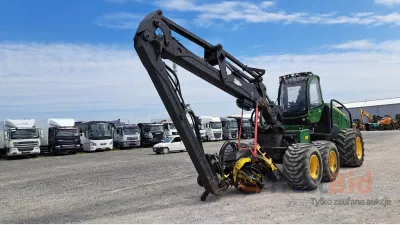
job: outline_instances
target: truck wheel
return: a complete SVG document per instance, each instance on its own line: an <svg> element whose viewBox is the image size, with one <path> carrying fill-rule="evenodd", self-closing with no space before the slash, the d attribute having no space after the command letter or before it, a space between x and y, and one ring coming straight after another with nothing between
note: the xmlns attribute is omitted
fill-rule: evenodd
<svg viewBox="0 0 400 225"><path fill-rule="evenodd" d="M7 149L3 149L5 150L2 150L2 156L5 160L9 160L9 158L7 154Z"/></svg>
<svg viewBox="0 0 400 225"><path fill-rule="evenodd" d="M321 155L323 165L323 169L322 182L331 182L335 180L339 172L340 164L339 152L338 151L336 146L333 142L327 141L315 141L311 143L319 150L319 151Z"/></svg>
<svg viewBox="0 0 400 225"><path fill-rule="evenodd" d="M57 151L52 148L49 149L50 155L55 156L59 155L58 154Z"/></svg>
<svg viewBox="0 0 400 225"><path fill-rule="evenodd" d="M353 129L344 129L339 132L336 139L336 145L338 149L339 153L341 166L354 167L358 167L362 166L364 159L364 144L362 134L359 130Z"/></svg>
<svg viewBox="0 0 400 225"><path fill-rule="evenodd" d="M322 167L323 169L322 159L319 151L316 147L311 144L307 143L297 143L299 144L294 144L288 147L283 158L283 172L289 186L290 186L294 189L305 190L313 190L317 188L321 181L322 177Z"/></svg>

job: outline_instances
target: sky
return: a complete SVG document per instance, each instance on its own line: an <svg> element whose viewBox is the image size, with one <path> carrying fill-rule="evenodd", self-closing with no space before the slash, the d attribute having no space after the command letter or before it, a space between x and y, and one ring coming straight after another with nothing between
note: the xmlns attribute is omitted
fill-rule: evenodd
<svg viewBox="0 0 400 225"><path fill-rule="evenodd" d="M323 95L326 102L333 98L344 103L377 99L399 97L400 47L400 0L338 0L324 1L310 0L242 1L158 0L154 1L132 0L0 0L0 120L30 118L37 119L53 117L81 120L109 120L120 119L130 122L145 122L151 119L168 117L166 110L147 72L141 63L133 46L133 38L139 23L148 14L158 9L162 10L166 16L212 44L221 44L226 50L249 66L265 69L264 81L269 97L276 100L279 86L278 76L303 71L310 71L320 76ZM236 105L236 99L178 66L178 74L185 103L190 104L197 115L226 116L242 112ZM202 57L202 49L189 41L178 39L188 48Z"/></svg>

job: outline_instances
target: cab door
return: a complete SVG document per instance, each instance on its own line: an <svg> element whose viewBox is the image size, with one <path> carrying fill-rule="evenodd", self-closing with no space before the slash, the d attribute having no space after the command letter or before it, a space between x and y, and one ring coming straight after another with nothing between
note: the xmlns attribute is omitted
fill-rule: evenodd
<svg viewBox="0 0 400 225"><path fill-rule="evenodd" d="M308 100L310 120L311 123L316 123L320 121L321 116L324 105L319 79L318 77L312 76L309 80L308 94L309 98Z"/></svg>

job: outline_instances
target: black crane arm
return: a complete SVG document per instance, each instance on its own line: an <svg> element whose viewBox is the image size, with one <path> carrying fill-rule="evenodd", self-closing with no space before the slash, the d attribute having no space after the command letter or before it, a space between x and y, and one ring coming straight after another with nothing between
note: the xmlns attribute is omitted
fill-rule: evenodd
<svg viewBox="0 0 400 225"><path fill-rule="evenodd" d="M181 95L178 79L170 67L165 64L161 59L168 59L220 89L237 98L237 105L241 108L247 110L254 109L257 104L262 111L262 116L267 124L274 125L278 124L276 111L273 103L266 94L266 88L262 81L262 76L265 72L264 70L248 67L223 49L221 45L214 46L180 26L164 16L160 9L149 14L141 21L134 38L134 46L140 59L147 71L176 128L200 177L202 185L209 193L220 195L226 188L221 185L218 173L217 159L205 154L201 143L198 139L199 134L196 125L194 134L186 115L189 111L193 119L194 114L185 103ZM181 44L177 39L172 36L172 31L204 48L204 58L197 56Z"/></svg>

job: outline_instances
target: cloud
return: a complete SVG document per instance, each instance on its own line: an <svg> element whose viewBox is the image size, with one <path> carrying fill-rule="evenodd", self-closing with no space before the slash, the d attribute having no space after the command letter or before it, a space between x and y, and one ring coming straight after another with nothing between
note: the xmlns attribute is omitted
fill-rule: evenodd
<svg viewBox="0 0 400 225"><path fill-rule="evenodd" d="M137 27L139 23L143 18L143 16L137 14L124 12L113 12L115 13L111 13L103 15L95 19L95 25L114 29L133 29ZM115 1L125 1L123 0L112 0Z"/></svg>
<svg viewBox="0 0 400 225"><path fill-rule="evenodd" d="M160 118L168 116L157 92L149 76L139 60L133 47L129 49L114 46L83 44L59 43L0 42L0 77L3 81L0 90L0 119L13 118L73 117L79 120L125 118L131 122L147 121L153 118ZM335 98L345 102L398 96L398 71L400 71L400 45L394 40L385 42L371 42L375 47L370 47L370 44L353 47L342 45L339 53L334 47L330 53L267 55L260 55L256 57L240 57L246 65L267 69L264 81L271 99L277 99L278 77L285 74L302 71L311 71L320 75L325 99ZM187 104L190 104L198 115L207 115L226 116L240 112L235 103L235 98L191 74L178 66L178 73L184 98ZM380 51L384 48L393 51Z"/></svg>
<svg viewBox="0 0 400 225"><path fill-rule="evenodd" d="M330 46L335 49L354 50L366 50L381 51L392 52L396 52L400 51L400 40L390 40L382 42L374 42L370 40L361 40L351 41L344 43L336 45Z"/></svg>
<svg viewBox="0 0 400 225"><path fill-rule="evenodd" d="M376 5L377 4L381 4L387 6L391 6L398 5L400 4L400 0L375 0Z"/></svg>
<svg viewBox="0 0 400 225"><path fill-rule="evenodd" d="M274 1L263 1L260 3L254 3L247 1L221 1L210 3L201 3L194 0L157 0L149 3L153 5L169 11L184 12L194 12L193 17L194 17L193 24L200 26L209 27L215 25L221 25L221 22L230 23L239 21L249 23L278 23L291 24L295 23L300 24L322 24L326 25L343 24L366 25L371 26L400 25L400 13L396 12L385 14L381 14L373 12L359 12L346 15L340 15L336 12L320 14L313 14L306 12L291 12L291 13L276 9ZM387 0L380 0L380 2L390 2ZM395 1L389 1L394 3Z"/></svg>

